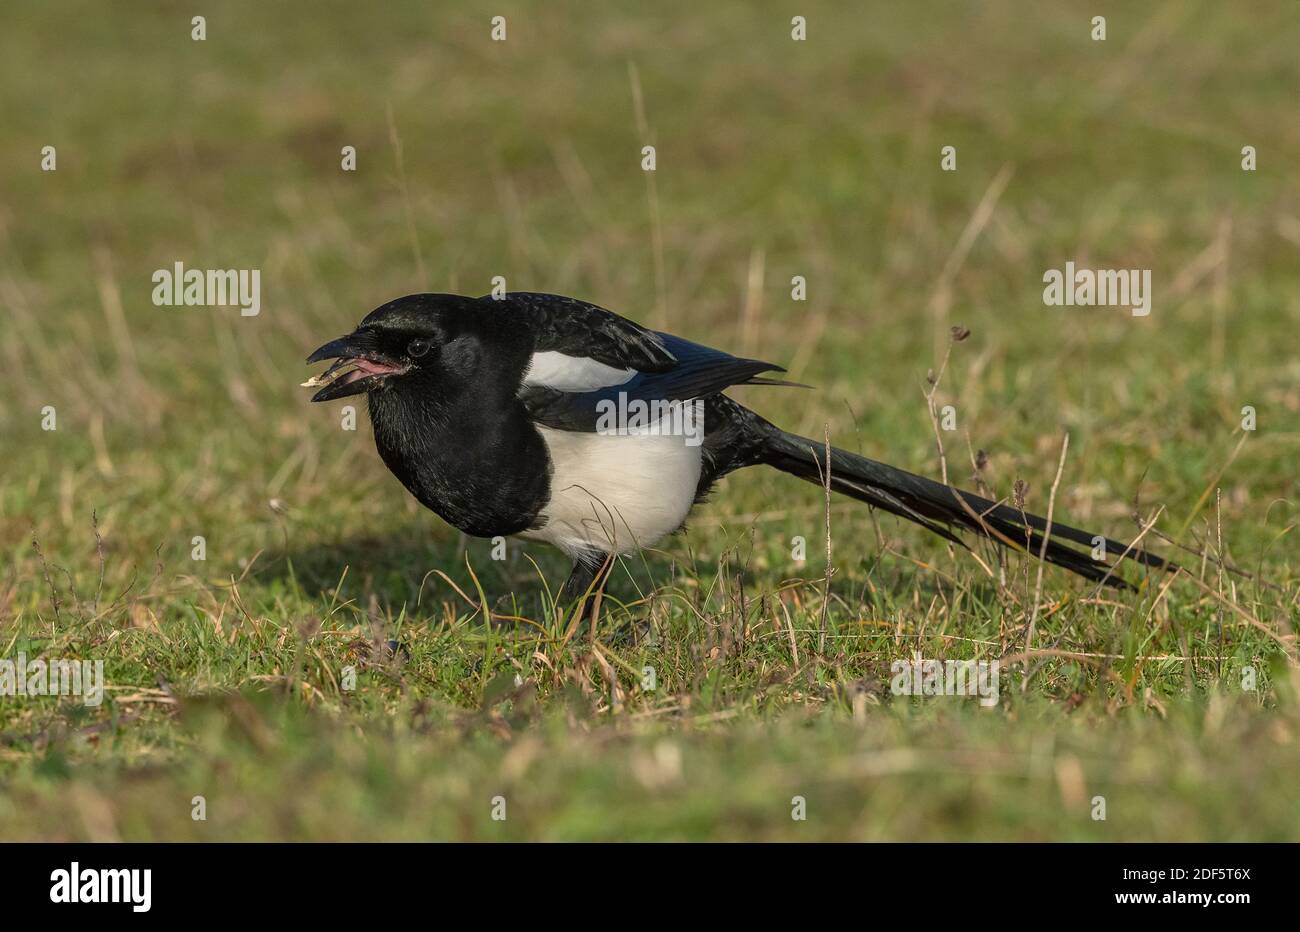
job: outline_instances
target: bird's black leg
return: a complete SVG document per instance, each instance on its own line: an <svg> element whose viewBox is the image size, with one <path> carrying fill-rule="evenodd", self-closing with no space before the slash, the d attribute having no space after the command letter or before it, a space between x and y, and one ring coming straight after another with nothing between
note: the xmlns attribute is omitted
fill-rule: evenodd
<svg viewBox="0 0 1300 932"><path fill-rule="evenodd" d="M582 603L577 616L577 621L579 625L591 619L597 599L603 590L614 562L610 555L599 551L593 551L580 555L575 561L571 572L560 593L560 604L567 617L580 599Z"/></svg>

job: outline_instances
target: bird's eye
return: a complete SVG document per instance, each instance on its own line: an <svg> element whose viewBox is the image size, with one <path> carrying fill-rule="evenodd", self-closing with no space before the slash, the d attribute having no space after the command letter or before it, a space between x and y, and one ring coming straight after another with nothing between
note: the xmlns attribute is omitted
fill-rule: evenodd
<svg viewBox="0 0 1300 932"><path fill-rule="evenodd" d="M420 357L426 354L429 348L429 344L426 340L420 339L414 339L408 344L407 351L408 355L414 358Z"/></svg>

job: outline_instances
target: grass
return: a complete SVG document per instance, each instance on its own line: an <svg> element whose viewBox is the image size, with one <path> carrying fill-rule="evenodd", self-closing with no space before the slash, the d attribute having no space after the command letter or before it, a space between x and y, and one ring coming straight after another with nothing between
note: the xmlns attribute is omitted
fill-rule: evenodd
<svg viewBox="0 0 1300 932"><path fill-rule="evenodd" d="M108 693L98 708L71 698L0 698L0 839L860 839L1297 840L1300 818L1284 782L1300 762L1295 525L1300 375L1292 338L1300 318L1300 131L1292 118L1299 27L1286 2L1252 6L995 3L854 9L807 2L808 42L791 42L788 13L745 5L521 4L508 11L508 41L488 40L494 6L322 3L291 9L235 1L209 14L207 41L191 42L189 9L121 9L86 2L23 10L1 34L0 360L0 655L103 660ZM1021 479L1027 508L1045 513L1065 433L1070 434L1054 515L1121 538L1137 535L1187 568L1177 579L1129 572L1138 592L1102 592L1016 556L969 555L844 500L830 510L834 573L825 598L825 508L818 489L769 472L729 478L683 533L619 567L596 636L568 632L545 604L568 570L558 554L513 542L498 562L489 541L463 539L410 500L377 460L363 412L355 432L298 388L306 353L391 297L418 289L486 293L497 274L512 288L574 294L694 339L779 362L816 391L741 388L735 395L781 425L932 476L942 471L929 404L955 406L957 430L939 434L952 481L1008 497ZM1153 270L1153 312L1043 306L1042 273L1065 264ZM189 267L262 269L263 311L153 306L151 274L179 260ZM925 658L1002 660L1001 701L893 695L889 664L919 651ZM1089 40L1091 16L1107 15L1107 41ZM957 147L957 172L938 169L942 145ZM657 146L653 179L639 169L644 144ZM358 171L339 170L342 146L357 147ZM1257 147L1259 170L1241 171L1241 146ZM44 145L57 147L57 172L39 171ZM807 277L808 300L791 301L793 275ZM1241 430L1242 406L1256 408L1257 430Z"/></svg>

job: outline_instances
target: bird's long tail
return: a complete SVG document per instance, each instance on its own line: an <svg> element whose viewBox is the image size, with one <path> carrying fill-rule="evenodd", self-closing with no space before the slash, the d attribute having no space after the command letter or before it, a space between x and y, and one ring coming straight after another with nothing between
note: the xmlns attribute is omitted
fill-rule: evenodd
<svg viewBox="0 0 1300 932"><path fill-rule="evenodd" d="M1036 557L1041 551L1047 522L1044 518L897 468L832 447L830 457L830 489L921 525L936 534L965 547L955 530L968 529L1011 549L1026 550ZM1151 567L1174 569L1174 565L1150 552L1052 520L1044 555L1045 560L1094 581L1120 588L1131 588L1125 580L1115 574L1110 563L1094 560L1091 554L1099 540L1104 540L1106 555L1126 558ZM763 462L818 485L824 485L825 449L824 444L773 428L764 439ZM1086 552L1067 546L1066 541L1084 545Z"/></svg>

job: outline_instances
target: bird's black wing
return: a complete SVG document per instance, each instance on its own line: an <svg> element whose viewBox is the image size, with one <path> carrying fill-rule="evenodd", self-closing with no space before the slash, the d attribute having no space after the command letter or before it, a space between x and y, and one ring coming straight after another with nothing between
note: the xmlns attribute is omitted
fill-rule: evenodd
<svg viewBox="0 0 1300 932"><path fill-rule="evenodd" d="M502 297L512 309L528 317L536 337L536 352L552 351L575 357L588 358L609 366L634 369L643 372L664 372L675 368L677 360L665 344L663 336L601 307L568 297L541 293L513 292Z"/></svg>
<svg viewBox="0 0 1300 932"><path fill-rule="evenodd" d="M762 371L784 371L780 366L758 360L741 358L667 334L648 331L675 361L671 367L653 371L641 371L620 361L624 367L633 370L624 381L582 391L565 390L541 383L524 382L519 395L534 421L549 427L571 431L594 432L611 410L623 410L636 401L654 409L656 404L686 401L707 398L733 385L749 383Z"/></svg>

